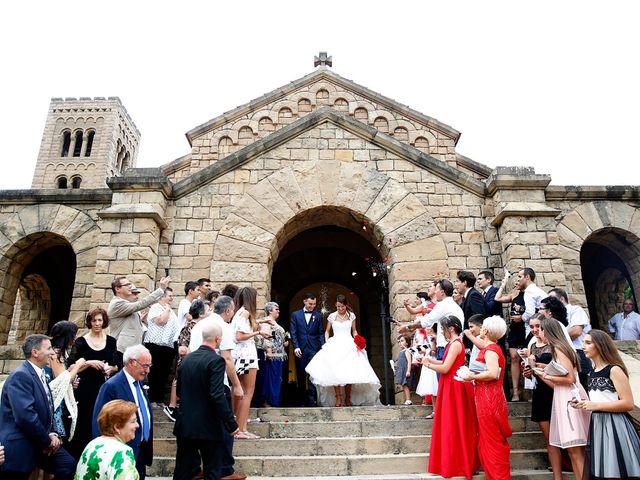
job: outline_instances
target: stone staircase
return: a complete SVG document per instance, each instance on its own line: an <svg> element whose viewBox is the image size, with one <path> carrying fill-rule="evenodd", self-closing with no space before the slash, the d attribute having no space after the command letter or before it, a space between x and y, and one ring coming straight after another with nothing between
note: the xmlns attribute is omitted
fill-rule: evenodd
<svg viewBox="0 0 640 480"><path fill-rule="evenodd" d="M252 480L267 478L310 479L317 478L325 480L335 477L340 479L403 480L440 477L426 474L432 421L426 418L432 411L431 407L415 406L381 406L376 407L312 408L281 408L253 409L249 418L260 418L261 422L250 422L249 430L261 436L260 440L239 440L235 442L234 452L237 470L243 472ZM511 451L512 478L550 479L544 438L537 424L529 420L530 406L526 401L509 404L510 422L515 435L510 439ZM155 414L154 465L148 470L149 478L171 478L175 463L175 441L172 432L173 425L159 409Z"/></svg>

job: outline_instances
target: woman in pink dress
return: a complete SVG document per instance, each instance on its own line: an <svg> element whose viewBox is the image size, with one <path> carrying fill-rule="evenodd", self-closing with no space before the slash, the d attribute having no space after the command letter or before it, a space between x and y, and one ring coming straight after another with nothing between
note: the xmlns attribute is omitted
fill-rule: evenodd
<svg viewBox="0 0 640 480"><path fill-rule="evenodd" d="M558 480L562 479L560 449L565 449L570 457L576 480L582 480L585 461L585 448L587 444L590 412L584 410L571 408L570 403L574 398L580 401L588 398L584 389L577 378L580 367L580 360L575 351L566 339L560 322L553 318L545 318L541 324L541 334L551 347L553 361L544 369L534 368L533 370L540 380L554 389L549 438L550 449L555 449L555 453L549 456L552 464L554 479Z"/></svg>
<svg viewBox="0 0 640 480"><path fill-rule="evenodd" d="M453 316L447 316L441 322L443 333L448 342L442 361L426 356L423 361L426 367L440 374L438 389L436 412L432 432L428 471L447 478L461 476L470 479L479 466L477 447L477 424L473 388L471 384L453 379L457 371L465 362L465 350L461 339L462 325L461 320Z"/></svg>
<svg viewBox="0 0 640 480"><path fill-rule="evenodd" d="M510 480L510 447L506 439L513 434L508 419L508 410L506 400L502 386L506 362L505 358L500 348L496 343L506 332L506 323L500 316L493 316L485 319L481 328L480 335L485 344L481 350L476 360L477 364L470 366L470 370L477 370L481 363L486 369L480 372L472 374L464 380L475 381L475 402L478 421L478 452L483 469L488 480Z"/></svg>

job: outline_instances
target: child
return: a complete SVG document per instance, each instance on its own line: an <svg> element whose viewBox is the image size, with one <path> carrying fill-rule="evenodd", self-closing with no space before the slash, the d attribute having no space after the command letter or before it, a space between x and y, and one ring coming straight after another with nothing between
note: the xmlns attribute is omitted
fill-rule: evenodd
<svg viewBox="0 0 640 480"><path fill-rule="evenodd" d="M417 394L424 397L423 405L427 405L427 397L431 395L431 403L433 406L433 412L425 418L430 419L434 417L437 393L438 389L438 378L436 372L428 368L423 364L421 368L420 379L416 389ZM436 346L435 335L430 335L428 338L428 343L430 347L428 354L429 357L434 360L436 359Z"/></svg>
<svg viewBox="0 0 640 480"><path fill-rule="evenodd" d="M470 364L475 361L480 351L485 345L484 341L480 337L480 331L482 327L485 316L481 314L475 314L470 317L468 321L469 328L463 331L464 335L473 343L473 347L470 354L469 363Z"/></svg>
<svg viewBox="0 0 640 480"><path fill-rule="evenodd" d="M396 362L395 375L395 384L402 386L405 398L404 405L411 405L411 393L409 384L409 380L411 373L411 354L408 348L410 337L404 336L398 336L398 342L400 349Z"/></svg>

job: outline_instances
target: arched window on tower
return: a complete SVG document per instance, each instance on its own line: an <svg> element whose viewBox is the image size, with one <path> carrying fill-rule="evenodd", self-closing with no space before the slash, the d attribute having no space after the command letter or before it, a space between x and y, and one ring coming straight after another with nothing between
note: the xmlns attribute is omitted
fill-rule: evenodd
<svg viewBox="0 0 640 480"><path fill-rule="evenodd" d="M272 121L270 117L262 117L259 121L259 131L262 132L271 132L275 130L275 126Z"/></svg>
<svg viewBox="0 0 640 480"><path fill-rule="evenodd" d="M251 128L247 126L244 126L239 129L238 134L238 144L243 146L248 145L252 143L253 137L253 132Z"/></svg>
<svg viewBox="0 0 640 480"><path fill-rule="evenodd" d="M67 177L65 176L61 176L56 179L56 184L58 189L67 189Z"/></svg>
<svg viewBox="0 0 640 480"><path fill-rule="evenodd" d="M289 123L291 120L293 115L291 109L287 107L284 107L279 110L278 115L278 121L281 123Z"/></svg>
<svg viewBox="0 0 640 480"><path fill-rule="evenodd" d="M83 179L79 176L75 176L71 178L71 187L72 189L76 189L80 188L82 180Z"/></svg>
<svg viewBox="0 0 640 480"><path fill-rule="evenodd" d="M326 89L321 89L317 91L316 96L316 104L319 105L327 105L329 101L329 93Z"/></svg>
<svg viewBox="0 0 640 480"><path fill-rule="evenodd" d="M90 157L92 149L95 133L96 132L92 130L88 132L87 136L87 140L85 153L85 157Z"/></svg>
<svg viewBox="0 0 640 480"><path fill-rule="evenodd" d="M62 141L61 152L60 156L63 157L67 157L69 154L70 145L71 141L71 135L70 131L67 130L62 133Z"/></svg>
<svg viewBox="0 0 640 480"><path fill-rule="evenodd" d="M73 151L73 157L79 157L81 154L83 139L83 132L80 130L75 132L75 143Z"/></svg>

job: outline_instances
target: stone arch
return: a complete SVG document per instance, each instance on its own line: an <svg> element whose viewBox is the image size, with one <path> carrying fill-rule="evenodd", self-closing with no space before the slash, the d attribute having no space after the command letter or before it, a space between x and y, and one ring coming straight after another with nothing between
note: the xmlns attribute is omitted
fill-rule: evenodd
<svg viewBox="0 0 640 480"><path fill-rule="evenodd" d="M640 209L622 202L598 201L583 204L567 213L557 227L560 243L558 255L563 259L568 289L577 302L588 306L593 324L604 326L610 312L619 311L621 304L607 306L619 292L600 293L597 283L605 275L610 279L615 277L611 269L619 271L618 277L625 277L636 297L640 294Z"/></svg>
<svg viewBox="0 0 640 480"><path fill-rule="evenodd" d="M50 316L51 306L51 292L46 280L42 275L35 273L27 275L21 280L16 297L16 301L7 342L8 345L22 342L29 335L35 333L43 333L48 331L48 320Z"/></svg>
<svg viewBox="0 0 640 480"><path fill-rule="evenodd" d="M100 231L94 220L84 212L63 205L44 204L25 207L0 224L0 280L1 284L0 293L0 344L6 342L18 289L30 262L38 255L50 248L61 247L68 248L75 259L75 266L69 266L73 279L68 318L80 324L85 313L89 306L89 298L95 275L97 250Z"/></svg>
<svg viewBox="0 0 640 480"><path fill-rule="evenodd" d="M353 115L355 119L364 123L367 124L369 123L369 116L368 111L366 108L362 107L358 107L354 110Z"/></svg>
<svg viewBox="0 0 640 480"><path fill-rule="evenodd" d="M363 108L368 112L369 116L369 122L371 119L371 112L376 112L377 108L374 104L368 101L364 100L356 100L350 102L350 114L355 114L355 110L359 108Z"/></svg>
<svg viewBox="0 0 640 480"><path fill-rule="evenodd" d="M216 131L210 141L211 145L211 149L214 153L218 151L218 146L220 141L223 137L227 137L231 139L233 145L237 145L238 141L237 131L230 128L227 128Z"/></svg>
<svg viewBox="0 0 640 480"><path fill-rule="evenodd" d="M270 274L281 248L293 236L307 229L339 221L339 225L366 236L378 250L382 258L389 258L389 303L393 317L402 318L407 316L402 301L424 285L438 273L448 275L446 248L438 228L419 199L399 183L382 173L351 162L323 161L306 163L302 166L283 168L248 188L239 202L233 206L216 239L210 278L217 284L244 282L257 287L262 303L270 296Z"/></svg>

